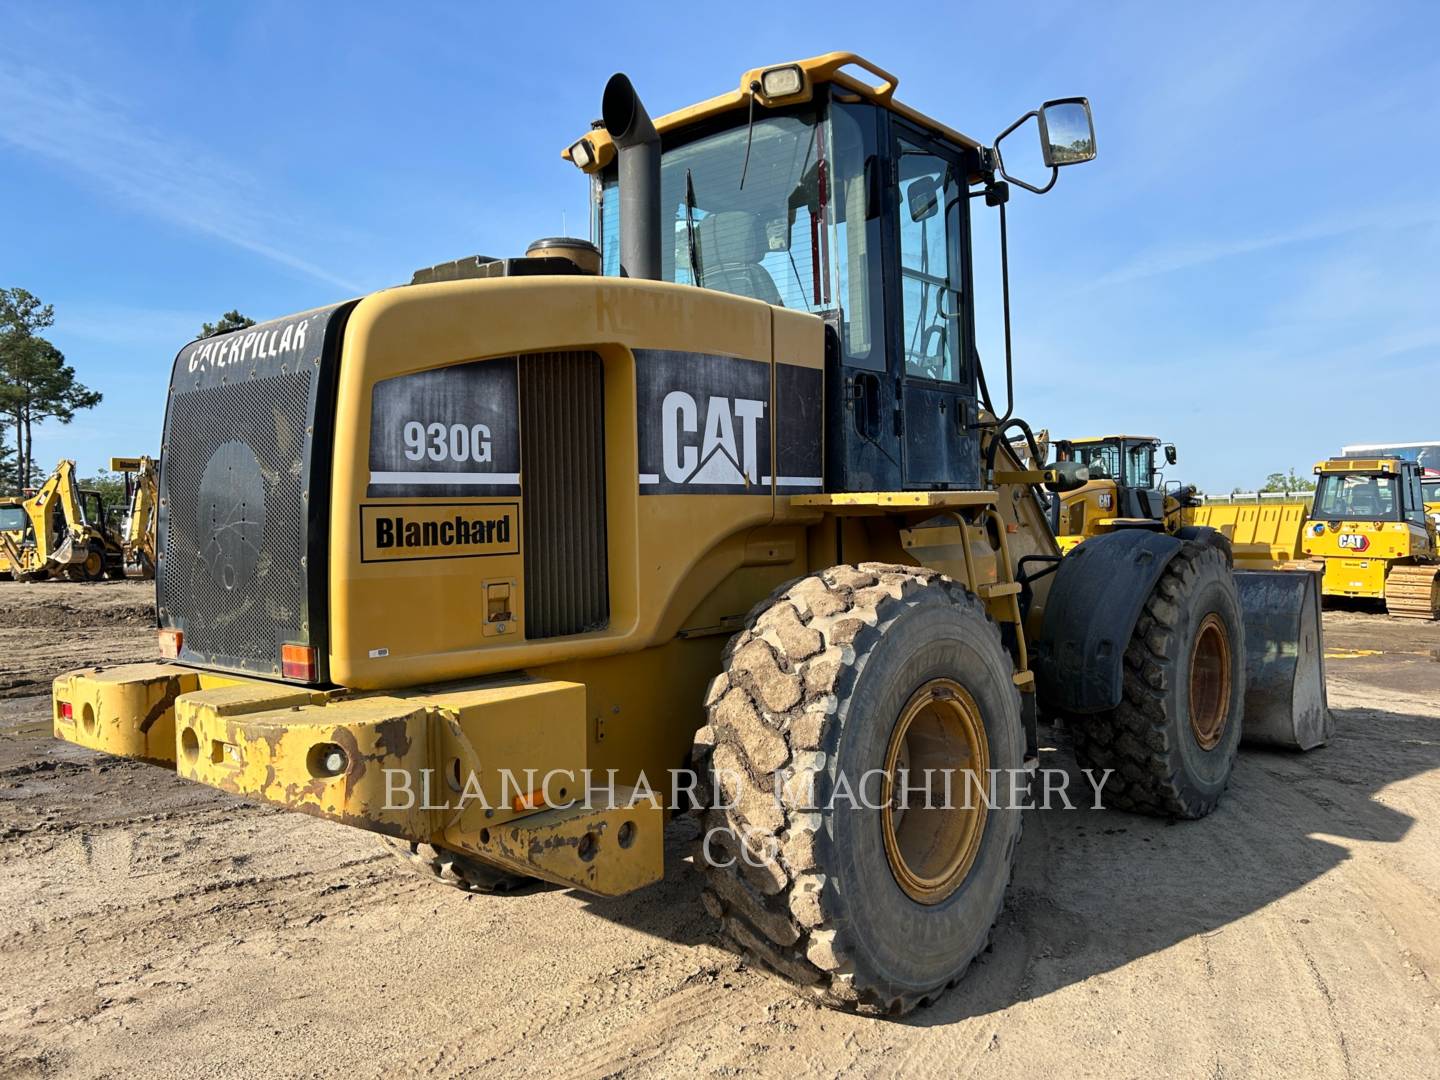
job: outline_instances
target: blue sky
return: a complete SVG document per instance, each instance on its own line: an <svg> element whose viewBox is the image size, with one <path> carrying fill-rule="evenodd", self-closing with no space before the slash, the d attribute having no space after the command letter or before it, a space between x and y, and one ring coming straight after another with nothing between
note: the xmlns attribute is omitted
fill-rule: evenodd
<svg viewBox="0 0 1440 1080"><path fill-rule="evenodd" d="M1434 189L1440 170L1440 9L1431 4L928 5L771 5L705 22L698 7L629 5L129 4L8 4L0 44L0 286L22 285L57 307L52 338L106 402L68 427L47 426L36 439L40 467L69 454L88 472L112 455L156 450L171 359L202 323L233 307L261 320L407 280L413 268L471 253L518 254L536 236L587 230L585 181L557 155L599 112L600 91L612 70L627 70L655 115L733 87L746 68L842 48L859 52L901 75L898 97L985 141L1045 97L1087 93L1095 110L1099 160L1067 171L1047 197L1014 193L1009 226L1019 414L1059 435L1141 428L1180 444L1180 476L1213 491L1252 486L1271 470L1307 467L1344 443L1440 437L1440 201ZM977 233L983 355L999 370L995 231Z"/></svg>

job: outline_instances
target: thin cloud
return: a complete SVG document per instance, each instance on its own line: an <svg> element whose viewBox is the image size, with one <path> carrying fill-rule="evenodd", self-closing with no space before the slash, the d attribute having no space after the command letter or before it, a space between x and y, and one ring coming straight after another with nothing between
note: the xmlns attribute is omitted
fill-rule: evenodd
<svg viewBox="0 0 1440 1080"><path fill-rule="evenodd" d="M262 209L268 196L249 175L201 148L183 145L135 122L121 105L67 74L0 61L0 139L74 171L147 214L215 238L290 269L352 293L365 292L365 287L281 248L269 239L285 225L277 216Z"/></svg>

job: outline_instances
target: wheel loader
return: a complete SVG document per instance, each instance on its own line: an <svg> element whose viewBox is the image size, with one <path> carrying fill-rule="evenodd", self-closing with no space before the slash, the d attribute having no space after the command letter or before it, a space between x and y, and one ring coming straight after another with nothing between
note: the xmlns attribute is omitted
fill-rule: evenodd
<svg viewBox="0 0 1440 1080"><path fill-rule="evenodd" d="M150 761L226 792L369 830L422 872L470 891L502 892L534 879L612 897L645 887L665 874L663 828L672 811L700 814L704 903L734 948L829 1006L896 1015L944 993L985 946L1004 899L1039 752L1038 717L1063 717L1109 805L1185 819L1208 814L1226 789L1241 737L1306 748L1328 734L1313 577L1235 574L1223 538L1121 528L1060 556L1037 493L1072 482L1063 469L1022 468L1006 444L1030 430L1013 412L1011 355L985 375L974 340L972 215L998 214L1008 324L1004 215L1012 188L1048 192L1062 169L1095 156L1089 105L1082 97L1045 102L986 145L900 102L896 77L855 54L835 53L746 72L735 89L653 120L623 73L604 87L600 120L562 154L592 184L592 241L546 237L518 257L457 259L417 272L410 284L185 345L174 362L161 451L157 662L74 671L54 683L54 733L81 746ZM1037 135L1047 177L1012 175L1004 150Z"/></svg>
<svg viewBox="0 0 1440 1080"><path fill-rule="evenodd" d="M1167 463L1173 465L1178 459L1174 444L1164 444L1155 436L1111 435L1054 442L1058 461L1074 463L1085 470L1087 481L1077 488L1050 497L1050 523L1061 551L1067 553L1089 537L1132 527L1173 532L1183 529L1182 514L1195 500L1195 488L1174 483L1162 487L1155 456L1162 452Z"/></svg>
<svg viewBox="0 0 1440 1080"><path fill-rule="evenodd" d="M65 458L38 490L19 501L0 506L0 521L8 522L14 528L0 528L0 569L7 569L11 576L25 580L66 579L91 582L124 575L124 555L100 492L79 489L74 461Z"/></svg>

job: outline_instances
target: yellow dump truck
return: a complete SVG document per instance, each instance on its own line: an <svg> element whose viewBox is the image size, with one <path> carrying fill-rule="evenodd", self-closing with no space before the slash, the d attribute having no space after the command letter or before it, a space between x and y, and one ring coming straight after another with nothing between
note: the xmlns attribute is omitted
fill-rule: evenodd
<svg viewBox="0 0 1440 1080"><path fill-rule="evenodd" d="M703 813L703 901L735 949L831 1006L897 1015L946 991L987 945L1013 869L1028 781L1039 766L1038 716L1062 716L1111 806L1184 819L1208 814L1227 787L1241 738L1306 748L1329 737L1313 576L1234 573L1224 538L1117 529L1061 557L1037 494L1065 477L1015 460L1007 439L1031 429L986 387L1014 386L1010 355L984 379L974 342L970 215L1003 215L1013 186L1041 192L1096 151L1088 102L1061 98L1029 111L988 146L900 102L896 76L853 54L838 53L746 71L735 88L653 121L624 74L606 84L601 117L564 151L593 187L592 240L542 238L522 258L450 260L416 274L412 283L184 345L173 364L161 454L157 662L69 672L54 683L54 733L84 747L149 760L199 784L375 832L420 871L465 889L494 892L534 878L603 895L630 893L664 875L666 815L693 801ZM1007 174L1003 153L1021 129L1038 140L1048 179Z"/></svg>

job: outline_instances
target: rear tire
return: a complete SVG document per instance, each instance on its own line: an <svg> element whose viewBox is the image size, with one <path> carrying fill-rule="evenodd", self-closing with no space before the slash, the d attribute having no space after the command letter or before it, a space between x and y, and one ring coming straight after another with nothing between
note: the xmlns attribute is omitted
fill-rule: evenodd
<svg viewBox="0 0 1440 1080"><path fill-rule="evenodd" d="M85 561L78 566L80 580L88 582L97 582L103 580L106 575L106 554L103 545L98 542L91 542L87 548Z"/></svg>
<svg viewBox="0 0 1440 1080"><path fill-rule="evenodd" d="M1160 816L1195 819L1212 812L1228 784L1242 734L1245 685L1243 622L1233 574L1223 551L1215 545L1186 543L1171 561L1148 597L1125 652L1123 698L1119 707L1101 714L1068 718L1077 762L1082 769L1114 770L1101 791L1107 806Z"/></svg>
<svg viewBox="0 0 1440 1080"><path fill-rule="evenodd" d="M537 884L536 879L507 872L460 853L422 843L381 836L379 840L384 848L418 874L429 879L475 894L514 894Z"/></svg>
<svg viewBox="0 0 1440 1080"><path fill-rule="evenodd" d="M1017 810L963 808L966 778L986 770L1023 770L1024 738L1012 660L982 602L954 581L924 568L869 563L835 568L797 580L758 607L725 652L725 667L707 695L708 724L697 733L695 761L722 805L708 811L700 866L707 882L703 901L744 955L831 1007L896 1016L929 1002L955 984L986 945L1004 899L1022 823ZM908 767L912 791L923 762L954 770L952 809L919 807L886 812L882 778Z"/></svg>

